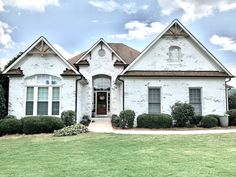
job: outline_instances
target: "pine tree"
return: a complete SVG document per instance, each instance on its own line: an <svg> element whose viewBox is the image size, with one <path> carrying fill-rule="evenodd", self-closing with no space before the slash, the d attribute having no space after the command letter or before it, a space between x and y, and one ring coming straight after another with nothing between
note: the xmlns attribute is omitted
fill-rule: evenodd
<svg viewBox="0 0 236 177"><path fill-rule="evenodd" d="M7 114L6 105L5 92L1 84L0 85L0 119L3 119Z"/></svg>

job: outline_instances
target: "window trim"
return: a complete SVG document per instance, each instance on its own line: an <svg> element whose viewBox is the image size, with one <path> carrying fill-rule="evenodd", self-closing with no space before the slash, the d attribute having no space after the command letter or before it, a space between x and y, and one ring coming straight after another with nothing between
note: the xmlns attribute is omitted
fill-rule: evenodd
<svg viewBox="0 0 236 177"><path fill-rule="evenodd" d="M149 86L151 87L148 87L147 101L148 107L148 112L147 110L148 114L150 114L150 110L149 112L150 108L149 103L150 105L149 100L149 91L150 93L149 89L159 89L160 91L160 104L159 102L160 106L160 112L158 113L154 113L157 114L162 113L162 106L161 108L162 102L162 98L161 97L162 91L161 87Z"/></svg>
<svg viewBox="0 0 236 177"><path fill-rule="evenodd" d="M180 47L176 45L172 45L174 46L170 46L168 50L168 54L169 56L168 60L172 63L180 63L181 59L181 53L182 55L181 51L181 47ZM171 59L171 54L170 56L171 50L170 52L171 48L175 48L178 49L178 60L175 60Z"/></svg>
<svg viewBox="0 0 236 177"><path fill-rule="evenodd" d="M200 102L201 100L200 104L201 102L200 109L200 115L202 115L202 103L203 105L202 98L203 98L202 91L202 87L189 87L188 90L189 104L193 104L194 103L190 103L190 89L199 89L200 91Z"/></svg>

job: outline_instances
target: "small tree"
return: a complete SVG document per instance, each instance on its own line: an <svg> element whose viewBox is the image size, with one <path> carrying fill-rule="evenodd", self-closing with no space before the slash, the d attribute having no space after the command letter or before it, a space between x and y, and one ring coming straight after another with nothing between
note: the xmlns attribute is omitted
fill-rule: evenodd
<svg viewBox="0 0 236 177"><path fill-rule="evenodd" d="M67 110L69 111L63 111L61 114L61 118L65 126L70 126L75 124L76 122L75 112L71 110Z"/></svg>
<svg viewBox="0 0 236 177"><path fill-rule="evenodd" d="M0 85L0 119L3 119L7 114L6 106L5 91L3 89L2 85Z"/></svg>
<svg viewBox="0 0 236 177"><path fill-rule="evenodd" d="M194 109L192 105L185 103L180 103L178 102L174 104L171 108L172 111L171 114L174 120L176 120L176 126L181 127L183 127L192 122L194 117Z"/></svg>

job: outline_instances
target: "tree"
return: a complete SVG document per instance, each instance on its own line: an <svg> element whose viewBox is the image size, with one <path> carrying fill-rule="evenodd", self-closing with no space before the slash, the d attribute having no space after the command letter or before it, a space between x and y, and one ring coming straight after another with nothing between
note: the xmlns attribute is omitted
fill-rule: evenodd
<svg viewBox="0 0 236 177"><path fill-rule="evenodd" d="M3 119L7 114L7 109L6 105L5 92L1 84L0 87L0 119Z"/></svg>
<svg viewBox="0 0 236 177"><path fill-rule="evenodd" d="M228 100L229 105L229 109L236 109L236 93L232 93L234 94L230 94Z"/></svg>

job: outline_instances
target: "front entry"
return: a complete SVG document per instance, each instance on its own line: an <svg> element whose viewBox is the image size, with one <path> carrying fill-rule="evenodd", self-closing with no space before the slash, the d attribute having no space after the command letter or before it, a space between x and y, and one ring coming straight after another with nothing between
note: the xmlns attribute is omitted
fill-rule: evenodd
<svg viewBox="0 0 236 177"><path fill-rule="evenodd" d="M97 115L106 115L107 113L107 92L97 92L97 99L96 97L97 105Z"/></svg>

